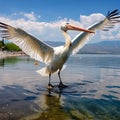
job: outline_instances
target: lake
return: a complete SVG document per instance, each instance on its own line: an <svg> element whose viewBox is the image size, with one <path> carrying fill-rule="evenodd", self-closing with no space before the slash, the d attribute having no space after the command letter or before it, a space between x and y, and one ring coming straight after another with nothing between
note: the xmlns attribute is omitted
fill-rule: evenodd
<svg viewBox="0 0 120 120"><path fill-rule="evenodd" d="M59 81L57 74L53 75L51 82L55 87L51 91L47 91L48 77L43 77L35 72L44 66L41 62L37 65L34 64L34 60L26 56L18 57L12 57L4 59L0 59L0 120L120 120L120 55L90 55L79 54L70 57L66 64L67 66L61 73L61 77L63 81L68 87L60 90L57 86Z"/></svg>

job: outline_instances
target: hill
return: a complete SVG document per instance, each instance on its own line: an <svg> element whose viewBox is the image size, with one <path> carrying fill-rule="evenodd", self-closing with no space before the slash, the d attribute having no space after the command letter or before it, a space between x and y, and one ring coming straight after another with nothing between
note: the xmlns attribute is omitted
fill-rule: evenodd
<svg viewBox="0 0 120 120"><path fill-rule="evenodd" d="M102 42L91 44L87 44L81 49L79 53L83 53L94 54L120 54L120 41L102 41Z"/></svg>

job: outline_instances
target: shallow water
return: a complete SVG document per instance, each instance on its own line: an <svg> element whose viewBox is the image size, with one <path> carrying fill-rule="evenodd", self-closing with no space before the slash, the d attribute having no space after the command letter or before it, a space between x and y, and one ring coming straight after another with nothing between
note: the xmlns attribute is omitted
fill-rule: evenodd
<svg viewBox="0 0 120 120"><path fill-rule="evenodd" d="M66 69L61 72L61 76L63 81L68 87L64 89L59 89L57 86L59 82L57 75L52 76L52 84L55 85L54 90L48 91L46 87L48 83L48 77L42 77L38 74L35 71L43 67L43 65L41 62L38 66L34 65L34 61L28 57L13 57L4 59L0 59L0 120L120 120L120 55L77 55L71 56L66 65L67 65Z"/></svg>

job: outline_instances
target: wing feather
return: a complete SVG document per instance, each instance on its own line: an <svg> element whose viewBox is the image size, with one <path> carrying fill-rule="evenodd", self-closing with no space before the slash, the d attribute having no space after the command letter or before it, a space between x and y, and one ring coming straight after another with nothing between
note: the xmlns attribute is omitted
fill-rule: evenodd
<svg viewBox="0 0 120 120"><path fill-rule="evenodd" d="M42 62L46 63L46 64L51 61L52 57L53 57L54 49L50 46L34 37L23 30L19 28L15 28L11 26L4 23L0 22L0 32L2 37L8 39L21 48L26 54L30 56L30 57Z"/></svg>
<svg viewBox="0 0 120 120"><path fill-rule="evenodd" d="M94 31L99 29L100 30L108 31L111 27L112 29L116 23L120 22L120 11L119 13L118 9L115 10L111 12L109 11L106 17L106 18L101 21L97 23L96 23L88 28L88 30L90 30ZM79 34L72 40L71 50L72 54L74 54L78 52L89 40L93 34L84 32L83 32Z"/></svg>

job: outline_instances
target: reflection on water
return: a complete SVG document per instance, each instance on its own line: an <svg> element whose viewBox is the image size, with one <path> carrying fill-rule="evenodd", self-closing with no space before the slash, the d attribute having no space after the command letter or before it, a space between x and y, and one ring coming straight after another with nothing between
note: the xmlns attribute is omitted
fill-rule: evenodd
<svg viewBox="0 0 120 120"><path fill-rule="evenodd" d="M42 98L42 103L38 105L40 105L40 108L42 106L41 110L43 108L47 108L43 110L39 113L38 113L34 116L29 116L27 119L29 120L34 118L34 120L38 120L36 119L43 120L52 120L50 119L57 120L62 120L60 119L65 120L70 120L70 117L68 113L66 112L65 111L63 106L62 106L60 97L56 96L52 96L48 94L49 95L43 95ZM39 102L41 98L37 100L39 101L37 102ZM46 107L43 107L44 106Z"/></svg>
<svg viewBox="0 0 120 120"><path fill-rule="evenodd" d="M0 66L4 67L4 59L0 59Z"/></svg>
<svg viewBox="0 0 120 120"><path fill-rule="evenodd" d="M120 63L119 65L120 55L77 55L70 58L67 63L67 67L62 73L62 78L64 82L68 87L64 89L58 89L57 85L59 81L56 74L52 77L52 81L55 86L51 91L47 90L46 86L48 82L48 78L39 76L35 71L44 65L42 64L35 66L33 60L27 57L17 57L4 59L0 60L0 120L62 120L60 119L67 120L120 120Z"/></svg>

